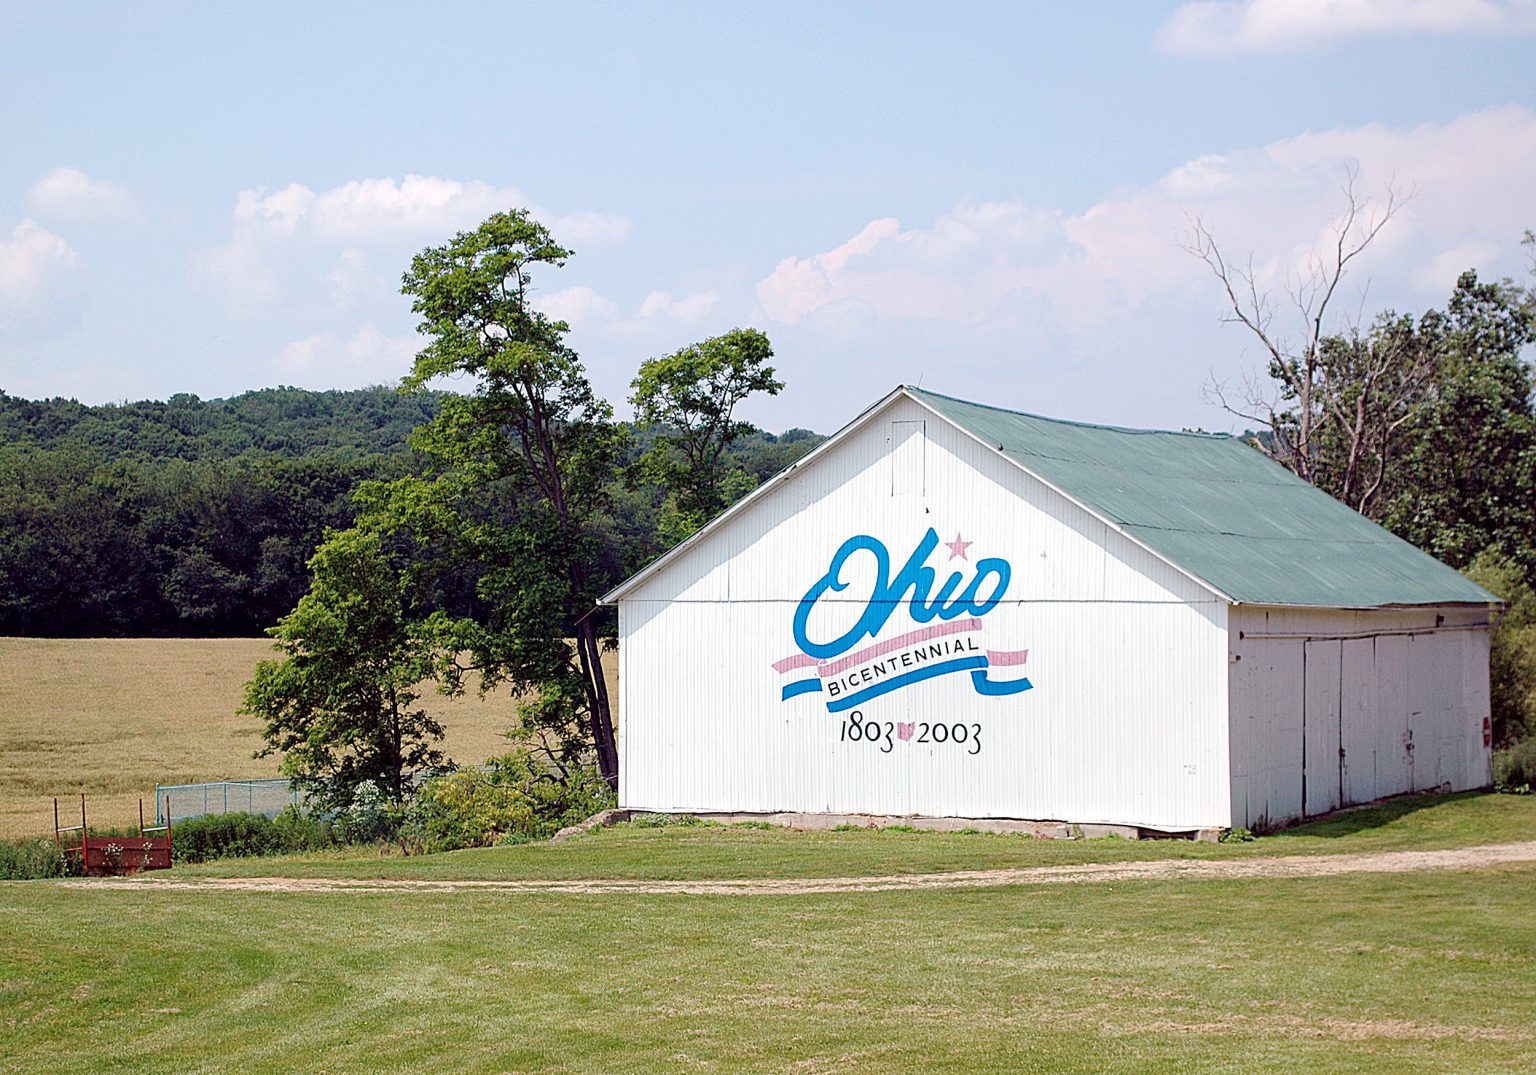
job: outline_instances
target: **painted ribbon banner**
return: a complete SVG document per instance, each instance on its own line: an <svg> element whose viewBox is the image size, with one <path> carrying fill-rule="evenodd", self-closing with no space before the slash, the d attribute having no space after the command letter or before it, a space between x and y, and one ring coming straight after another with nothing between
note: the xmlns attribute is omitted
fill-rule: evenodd
<svg viewBox="0 0 1536 1075"><path fill-rule="evenodd" d="M899 572L891 578L889 552L877 539L864 535L849 539L834 555L827 573L811 587L797 608L793 629L801 651L772 664L779 674L796 676L781 689L783 701L808 693L823 693L828 712L841 712L891 692L947 674L969 672L976 693L988 696L1013 695L1032 688L1029 678L1010 674L994 679L992 668L1016 669L1027 661L1028 650L990 650L982 643L982 617L1001 601L1012 571L1007 561L991 557L978 561L968 586L961 572L953 572L930 601L938 573L925 562L940 543L935 530L929 529ZM872 560L876 579L874 590L854 628L826 643L810 639L808 624L818 600L848 588L841 575L845 564L860 553ZM927 624L891 637L879 638L898 609L905 609L910 620ZM947 544L953 558L967 559L968 542L958 536ZM983 598L980 591L990 583L990 592ZM853 649L864 638L872 643Z"/></svg>

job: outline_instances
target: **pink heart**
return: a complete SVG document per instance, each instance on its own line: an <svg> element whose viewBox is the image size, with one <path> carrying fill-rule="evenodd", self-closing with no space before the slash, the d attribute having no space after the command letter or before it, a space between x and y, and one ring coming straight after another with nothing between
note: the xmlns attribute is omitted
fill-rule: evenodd
<svg viewBox="0 0 1536 1075"><path fill-rule="evenodd" d="M915 722L897 722L897 731L898 737L902 740L910 740L914 734L915 726Z"/></svg>

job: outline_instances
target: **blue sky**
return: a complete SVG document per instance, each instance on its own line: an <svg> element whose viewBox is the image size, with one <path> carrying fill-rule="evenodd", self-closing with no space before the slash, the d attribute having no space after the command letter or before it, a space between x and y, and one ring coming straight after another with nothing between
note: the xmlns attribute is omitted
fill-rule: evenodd
<svg viewBox="0 0 1536 1075"><path fill-rule="evenodd" d="M208 398L281 383L321 388L393 382L409 367L415 325L397 282L412 253L513 204L531 208L577 256L537 281L541 305L566 319L598 389L620 407L639 361L742 324L767 331L788 389L747 414L767 427L835 429L899 381L1050 415L1135 425L1233 428L1202 386L1260 368L1258 347L1221 317L1221 296L1202 266L1178 247L1190 217L1199 217L1278 294L1336 223L1347 169L1373 197L1392 182L1415 193L1349 278L1341 314L1442 304L1461 269L1524 276L1523 229L1536 226L1536 5L1526 0L1250 0L1188 4L111 4L0 6L0 390L100 402L194 392Z"/></svg>

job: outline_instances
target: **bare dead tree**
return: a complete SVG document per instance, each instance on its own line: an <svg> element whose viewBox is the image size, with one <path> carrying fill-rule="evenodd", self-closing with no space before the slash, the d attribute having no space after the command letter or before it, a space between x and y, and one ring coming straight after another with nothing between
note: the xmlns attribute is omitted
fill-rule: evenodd
<svg viewBox="0 0 1536 1075"><path fill-rule="evenodd" d="M1386 480L1395 434L1411 419L1429 384L1433 360L1415 341L1411 327L1389 319L1366 333L1358 320L1344 320L1340 331L1329 331L1332 311L1349 268L1411 197L1389 184L1383 204L1375 204L1358 194L1358 170L1349 169L1341 188L1346 206L1327 248L1313 253L1301 273L1288 272L1283 290L1296 326L1288 333L1278 325L1276 302L1260 285L1252 254L1240 265L1227 260L1210 229L1198 218L1191 219L1184 249L1204 261L1223 288L1228 309L1222 320L1246 327L1268 354L1267 383L1248 375L1236 389L1212 377L1206 393L1231 414L1268 430L1256 446L1286 467L1367 515Z"/></svg>

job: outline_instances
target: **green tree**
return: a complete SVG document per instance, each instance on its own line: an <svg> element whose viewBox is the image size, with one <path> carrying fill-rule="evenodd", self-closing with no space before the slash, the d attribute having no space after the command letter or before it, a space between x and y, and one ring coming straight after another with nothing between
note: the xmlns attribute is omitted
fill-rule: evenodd
<svg viewBox="0 0 1536 1075"><path fill-rule="evenodd" d="M600 658L609 630L600 620L595 601L617 574L618 560L605 546L609 492L625 438L607 403L595 397L578 357L563 341L568 327L539 313L529 302L532 273L540 266L560 266L569 255L542 226L520 210L493 215L477 229L417 255L402 281L427 339L402 387L415 389L442 375L472 378L472 393L444 398L439 416L412 434L412 445L431 462L429 476L364 487L366 518L414 540L438 567L472 565L485 612L476 618L439 615L436 628L470 659L443 666L449 688L460 689L464 671L478 669L484 691L504 681L530 697L521 710L528 730L549 736L562 763L592 749L604 780L616 787L618 772L613 716Z"/></svg>
<svg viewBox="0 0 1536 1075"><path fill-rule="evenodd" d="M410 772L446 763L438 747L444 728L418 707L419 685L433 674L435 666L433 641L406 614L404 583L385 555L379 535L353 529L332 533L309 562L314 582L295 608L270 631L284 658L261 662L246 689L241 712L263 718L265 746L256 756L282 755L281 772L311 789L323 804L340 807L350 803L359 785L370 780L388 800L399 806L408 797Z"/></svg>
<svg viewBox="0 0 1536 1075"><path fill-rule="evenodd" d="M1508 282L1482 282L1471 270L1461 276L1445 312L1431 311L1421 319L1416 335L1432 362L1433 374L1424 399L1402 439L1403 447L1378 517L1389 529L1454 566L1465 567L1480 551L1491 548L1523 565L1529 580L1536 581L1536 411L1532 411L1536 381L1522 351L1536 340L1536 314L1529 292Z"/></svg>
<svg viewBox="0 0 1536 1075"><path fill-rule="evenodd" d="M767 335L756 329L735 329L727 333L684 348L672 354L644 362L631 386L637 421L656 428L653 446L641 462L645 474L670 492L670 511L662 520L670 538L678 541L692 533L756 484L747 472L730 464L729 450L738 439L756 431L752 424L734 419L734 408L747 397L761 391L775 396L784 386L767 363L773 354Z"/></svg>
<svg viewBox="0 0 1536 1075"><path fill-rule="evenodd" d="M1536 592L1526 580L1526 572L1520 564L1490 549L1477 556L1464 572L1476 582L1500 597L1506 603L1491 634L1490 655L1490 696L1495 748L1505 748L1536 734Z"/></svg>

